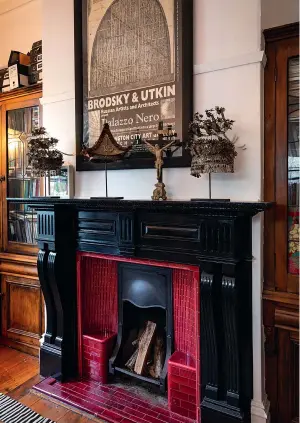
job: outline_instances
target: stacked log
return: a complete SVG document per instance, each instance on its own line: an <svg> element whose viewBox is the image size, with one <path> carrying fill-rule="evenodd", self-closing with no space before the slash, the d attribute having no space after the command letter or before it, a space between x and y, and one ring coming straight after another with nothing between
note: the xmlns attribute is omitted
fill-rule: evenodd
<svg viewBox="0 0 300 423"><path fill-rule="evenodd" d="M156 379L160 377L163 368L164 352L164 345L162 336L157 333L157 324L151 321L147 321L144 330L139 332L138 337L132 343L132 345L137 347L125 364L128 369L139 375L149 376Z"/></svg>

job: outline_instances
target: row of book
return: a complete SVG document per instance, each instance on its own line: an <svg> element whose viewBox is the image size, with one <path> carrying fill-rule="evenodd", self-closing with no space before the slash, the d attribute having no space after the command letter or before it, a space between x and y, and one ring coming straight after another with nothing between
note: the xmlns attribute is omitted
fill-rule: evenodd
<svg viewBox="0 0 300 423"><path fill-rule="evenodd" d="M12 212L10 212L9 225L9 240L12 241L31 244L35 244L37 236L37 214L26 213L25 215Z"/></svg>
<svg viewBox="0 0 300 423"><path fill-rule="evenodd" d="M41 180L38 178L25 179L13 178L9 178L8 191L9 197L14 198L29 198L36 197L40 196L41 192L40 193L41 187Z"/></svg>

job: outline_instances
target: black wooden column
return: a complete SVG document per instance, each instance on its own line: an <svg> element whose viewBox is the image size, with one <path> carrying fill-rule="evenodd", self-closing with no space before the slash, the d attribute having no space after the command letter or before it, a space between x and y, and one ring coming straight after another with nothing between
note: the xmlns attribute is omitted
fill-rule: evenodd
<svg viewBox="0 0 300 423"><path fill-rule="evenodd" d="M241 260L234 262L221 264L221 274L219 266L211 265L215 270L214 274L202 273L200 294L201 300L201 360L202 400L201 406L202 420L206 423L226 423L245 422L250 423L251 419L250 407L252 396L252 273L252 265L251 260Z"/></svg>
<svg viewBox="0 0 300 423"><path fill-rule="evenodd" d="M37 262L38 272L45 301L47 314L46 321L46 331L43 344L40 353L40 372L43 377L53 376L59 379L66 379L76 374L77 370L76 311L76 234L74 210L67 206L57 206L51 207L38 207L38 245L40 249Z"/></svg>

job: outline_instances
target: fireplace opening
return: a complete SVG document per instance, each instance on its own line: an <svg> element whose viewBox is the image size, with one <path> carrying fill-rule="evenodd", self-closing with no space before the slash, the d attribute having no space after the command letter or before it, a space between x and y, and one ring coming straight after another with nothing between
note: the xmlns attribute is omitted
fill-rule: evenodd
<svg viewBox="0 0 300 423"><path fill-rule="evenodd" d="M126 398L131 397L139 400L141 398L148 403L153 402L156 413L168 406L168 412L196 420L200 404L200 318L199 269L192 266L186 266L121 258L114 258L88 253L78 253L78 355L79 373L82 383L89 382L102 393L104 402L111 396L106 393L112 392L117 388ZM141 374L137 374L127 363L137 348L137 341L148 327L147 338L152 340L144 358L145 366ZM162 356L157 360L158 374L153 373L155 349ZM114 402L113 407L119 407L120 403ZM109 398L109 411L112 405Z"/></svg>
<svg viewBox="0 0 300 423"><path fill-rule="evenodd" d="M173 323L172 300L172 273L169 268L123 263L118 264L118 334L116 346L109 364L109 369L111 374L125 375L159 388L162 393L166 392L167 363L173 351Z"/></svg>
<svg viewBox="0 0 300 423"><path fill-rule="evenodd" d="M124 317L123 330L123 344L118 359L115 364L115 369L120 372L128 375L128 372L133 373L133 377L153 384L160 385L160 378L162 377L165 366L166 350L166 310L157 307L149 308L140 308L126 301L123 308Z"/></svg>

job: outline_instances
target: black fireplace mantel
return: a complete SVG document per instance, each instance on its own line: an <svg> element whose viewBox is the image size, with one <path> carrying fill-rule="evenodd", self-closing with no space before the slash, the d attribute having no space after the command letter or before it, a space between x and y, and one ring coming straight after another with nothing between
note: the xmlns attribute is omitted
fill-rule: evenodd
<svg viewBox="0 0 300 423"><path fill-rule="evenodd" d="M41 348L41 375L63 379L76 377L78 371L77 356L76 252L80 251L194 265L199 266L201 273L200 287L201 363L201 407L202 423L216 423L250 422L250 408L252 393L252 217L270 207L272 203L258 202L235 202L209 201L201 202L179 201L153 202L155 201L36 198L32 199L7 199L11 202L30 204L38 213L38 271L47 309L47 325L44 343Z"/></svg>
<svg viewBox="0 0 300 423"><path fill-rule="evenodd" d="M9 202L32 204L38 207L61 205L70 205L75 207L92 209L95 208L123 211L121 210L129 210L146 209L150 211L177 211L181 212L190 211L205 211L207 212L215 210L221 213L238 213L254 215L268 208L273 204L269 202L237 202L209 200L205 201L182 201L178 200L166 201L136 200L129 200L99 199L95 198L85 199L83 198L63 199L56 197L35 197L30 199L8 198Z"/></svg>

